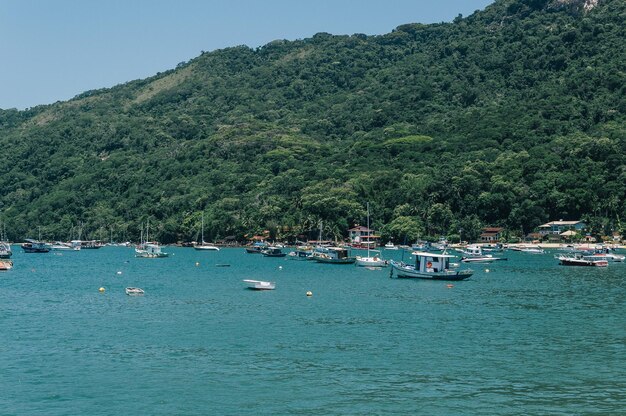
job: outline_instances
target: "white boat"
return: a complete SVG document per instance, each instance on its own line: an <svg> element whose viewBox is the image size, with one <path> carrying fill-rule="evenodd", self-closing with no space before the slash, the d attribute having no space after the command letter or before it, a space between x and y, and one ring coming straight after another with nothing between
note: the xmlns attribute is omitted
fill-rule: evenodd
<svg viewBox="0 0 626 416"><path fill-rule="evenodd" d="M12 256L12 252L10 244L6 242L0 241L0 259L7 259L11 257Z"/></svg>
<svg viewBox="0 0 626 416"><path fill-rule="evenodd" d="M380 251L376 250L371 250L369 245L367 245L367 256L356 256L355 263L357 266L368 267L386 267L389 263L380 257ZM367 229L370 230L370 223L369 202L367 205ZM385 249L398 250L390 241L385 245ZM375 255L370 255L372 251Z"/></svg>
<svg viewBox="0 0 626 416"><path fill-rule="evenodd" d="M607 267L609 262L605 259L593 258L593 256L586 256L580 253L571 253L567 254L562 254L554 257L559 260L559 265L574 266L584 266Z"/></svg>
<svg viewBox="0 0 626 416"><path fill-rule="evenodd" d="M367 256L356 256L355 264L358 266L367 267L387 267L389 263L383 259L377 254L381 252L377 250L368 250ZM374 254L370 254L371 251Z"/></svg>
<svg viewBox="0 0 626 416"><path fill-rule="evenodd" d="M146 241L143 240L143 228L141 234L141 242L135 249L135 257L142 258L161 258L168 257L169 253L162 252L160 245L156 242L149 242L149 221L146 228Z"/></svg>
<svg viewBox="0 0 626 416"><path fill-rule="evenodd" d="M450 260L456 256L443 253L415 252L411 253L415 256L415 263L409 264L403 262L391 261L393 275L394 270L398 278L416 278L434 280L442 280L455 281L464 280L472 276L473 272L471 269L457 270L453 270Z"/></svg>
<svg viewBox="0 0 626 416"><path fill-rule="evenodd" d="M491 263L497 260L501 260L502 259L492 257L490 256L485 256L481 257L462 257L461 260L464 263Z"/></svg>
<svg viewBox="0 0 626 416"><path fill-rule="evenodd" d="M216 246L209 243L202 242L202 244L196 245L194 245L194 249L197 250L215 251L219 251L220 250L219 247Z"/></svg>
<svg viewBox="0 0 626 416"><path fill-rule="evenodd" d="M0 271L7 271L12 269L13 267L13 262L10 260L0 260Z"/></svg>
<svg viewBox="0 0 626 416"><path fill-rule="evenodd" d="M140 296L145 294L143 293L145 293L143 289L135 287L129 287L125 288L125 293L130 296Z"/></svg>
<svg viewBox="0 0 626 416"><path fill-rule="evenodd" d="M494 257L490 254L485 255L482 251L481 246L473 244L468 246L464 249L457 249L463 256L461 260L462 262L467 263L471 262L478 263L490 263L494 261L503 260L507 260L506 258L502 258Z"/></svg>
<svg viewBox="0 0 626 416"><path fill-rule="evenodd" d="M196 250L215 251L219 251L219 248L212 244L204 242L204 216L202 212L202 219L201 244L194 244L194 249Z"/></svg>
<svg viewBox="0 0 626 416"><path fill-rule="evenodd" d="M247 283L249 289L258 290L271 290L275 289L275 282L263 281L262 281L246 279L242 281L246 283Z"/></svg>
<svg viewBox="0 0 626 416"><path fill-rule="evenodd" d="M293 260L314 260L313 255L313 247L309 246L298 246L295 250L289 253L288 252L288 257Z"/></svg>
<svg viewBox="0 0 626 416"><path fill-rule="evenodd" d="M73 250L71 244L63 242L58 241L54 243L53 243L51 247L51 249L55 251L68 250Z"/></svg>
<svg viewBox="0 0 626 416"><path fill-rule="evenodd" d="M526 247L521 249L518 251L532 254L544 254L545 252L546 251L542 249L537 247Z"/></svg>
<svg viewBox="0 0 626 416"><path fill-rule="evenodd" d="M168 257L169 253L164 252L163 253L159 244L154 242L149 243L145 243L138 245L135 249L135 257L142 258L161 258Z"/></svg>

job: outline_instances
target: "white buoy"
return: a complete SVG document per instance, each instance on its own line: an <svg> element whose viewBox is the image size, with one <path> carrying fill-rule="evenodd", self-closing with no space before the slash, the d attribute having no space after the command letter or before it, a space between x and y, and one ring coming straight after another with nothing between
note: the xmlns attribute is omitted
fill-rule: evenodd
<svg viewBox="0 0 626 416"><path fill-rule="evenodd" d="M196 262L195 265L197 267L201 264L198 262Z"/></svg>
<svg viewBox="0 0 626 416"><path fill-rule="evenodd" d="M306 294L307 297L311 297L313 295L312 291L307 291Z"/></svg>
<svg viewBox="0 0 626 416"><path fill-rule="evenodd" d="M104 287L100 287L99 290L100 293L104 293L105 292L105 288Z"/></svg>
<svg viewBox="0 0 626 416"><path fill-rule="evenodd" d="M282 266L279 266L278 269L281 270L282 270Z"/></svg>
<svg viewBox="0 0 626 416"><path fill-rule="evenodd" d="M117 271L116 275L117 274L118 275L122 275L122 271Z"/></svg>
<svg viewBox="0 0 626 416"><path fill-rule="evenodd" d="M490 269L485 269L485 272L488 273L490 272Z"/></svg>

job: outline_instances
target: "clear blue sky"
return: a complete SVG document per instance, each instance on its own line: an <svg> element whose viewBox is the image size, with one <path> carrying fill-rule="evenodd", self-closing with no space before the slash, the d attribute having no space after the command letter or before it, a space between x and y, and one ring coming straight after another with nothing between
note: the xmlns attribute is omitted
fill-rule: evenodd
<svg viewBox="0 0 626 416"><path fill-rule="evenodd" d="M210 51L228 46L245 45L257 47L276 39L296 40L309 37L318 32L337 34L364 33L370 35L387 33L401 24L451 21L458 14L468 15L491 4L492 0L190 0L0 0L0 109L24 108L66 100L88 90L109 87L132 80L151 76L197 56L203 51Z"/></svg>

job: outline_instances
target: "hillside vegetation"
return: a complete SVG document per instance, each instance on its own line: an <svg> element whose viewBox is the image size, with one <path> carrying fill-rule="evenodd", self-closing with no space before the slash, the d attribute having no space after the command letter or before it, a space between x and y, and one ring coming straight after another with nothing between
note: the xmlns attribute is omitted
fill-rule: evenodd
<svg viewBox="0 0 626 416"><path fill-rule="evenodd" d="M373 225L397 241L424 236L462 234L464 239L475 238L483 225L502 225L516 233L527 233L543 221L584 218L597 233L620 229L626 206L626 1L602 0L588 11L579 0L499 0L484 10L445 24L406 24L383 36L318 34L305 40L272 42L257 49L240 46L204 53L170 71L107 89L88 91L71 100L24 111L0 110L0 142L4 157L0 169L0 217L11 240L33 237L67 239L82 225L83 238L139 239L140 225L150 219L151 233L163 242L197 240L203 211L206 240L270 231L279 237L314 232L323 219L325 237L342 237L351 225L365 222L365 205L370 202Z"/></svg>

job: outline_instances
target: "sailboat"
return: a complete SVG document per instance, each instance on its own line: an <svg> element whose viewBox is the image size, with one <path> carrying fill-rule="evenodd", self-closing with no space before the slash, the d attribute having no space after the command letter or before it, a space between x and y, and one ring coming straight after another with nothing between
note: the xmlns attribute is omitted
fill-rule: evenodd
<svg viewBox="0 0 626 416"><path fill-rule="evenodd" d="M202 225L201 240L201 244L195 244L194 247L197 251L198 250L219 251L219 248L211 244L205 242L204 239L204 215L202 212Z"/></svg>
<svg viewBox="0 0 626 416"><path fill-rule="evenodd" d="M168 253L162 252L159 244L155 242L149 242L149 222L148 220L146 230L146 239L147 240L143 241L143 228L141 234L142 232L141 242L135 249L135 257L142 258L159 258L168 257Z"/></svg>
<svg viewBox="0 0 626 416"><path fill-rule="evenodd" d="M366 267L386 267L388 264L388 262L380 257L380 250L370 250L370 244L367 244L367 257L356 256L356 265ZM368 234L370 231L370 223L369 202L367 205L367 226Z"/></svg>
<svg viewBox="0 0 626 416"><path fill-rule="evenodd" d="M2 235L0 239L0 259L7 259L11 257L12 256L12 252L10 244L6 241L6 235L4 223L3 224Z"/></svg>

